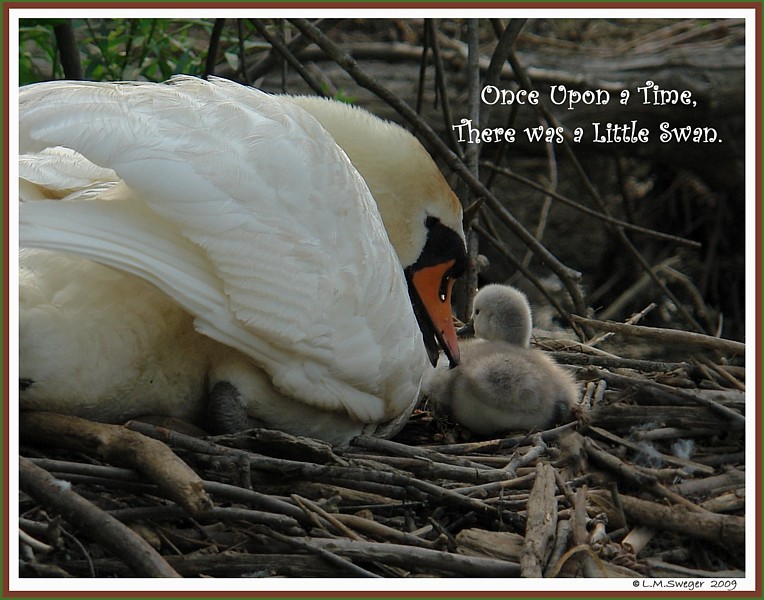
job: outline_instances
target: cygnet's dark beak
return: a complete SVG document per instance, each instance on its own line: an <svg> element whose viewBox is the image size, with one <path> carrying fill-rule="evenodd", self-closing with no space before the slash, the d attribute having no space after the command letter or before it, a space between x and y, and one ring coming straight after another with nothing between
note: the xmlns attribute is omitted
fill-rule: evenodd
<svg viewBox="0 0 764 600"><path fill-rule="evenodd" d="M457 337L472 337L475 335L474 324L474 320L471 320L463 326L457 330Z"/></svg>

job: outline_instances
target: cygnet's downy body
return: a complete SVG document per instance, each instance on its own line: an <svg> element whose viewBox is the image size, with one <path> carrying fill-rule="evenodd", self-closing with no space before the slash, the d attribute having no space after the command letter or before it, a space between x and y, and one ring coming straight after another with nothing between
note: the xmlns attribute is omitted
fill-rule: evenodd
<svg viewBox="0 0 764 600"><path fill-rule="evenodd" d="M578 387L571 375L540 350L529 347L532 328L531 309L524 294L511 286L492 284L481 288L475 299L471 324L477 338L461 341L461 364L451 370L445 363L426 375L422 387L422 395L428 398L437 412L449 414L453 420L477 434L485 435L514 430L545 429L570 418L571 409L578 395Z"/></svg>

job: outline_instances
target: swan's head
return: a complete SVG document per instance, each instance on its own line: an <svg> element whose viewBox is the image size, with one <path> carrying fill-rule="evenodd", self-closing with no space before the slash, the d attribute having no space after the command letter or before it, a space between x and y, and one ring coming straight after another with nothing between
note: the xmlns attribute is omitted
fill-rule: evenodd
<svg viewBox="0 0 764 600"><path fill-rule="evenodd" d="M488 340L498 340L507 342L517 346L528 347L532 329L531 309L526 297L522 292L511 286L496 284L489 284L480 289L474 300L471 324L477 337Z"/></svg>
<svg viewBox="0 0 764 600"><path fill-rule="evenodd" d="M453 366L458 363L459 355L456 335L451 316L451 292L454 280L462 274L466 265L466 258L461 205L431 157L414 136L399 126L381 119L362 109L322 98L305 96L293 98L294 102L313 116L332 136L364 178L376 202L390 241L404 270L412 303L431 362L436 364L439 345Z"/></svg>

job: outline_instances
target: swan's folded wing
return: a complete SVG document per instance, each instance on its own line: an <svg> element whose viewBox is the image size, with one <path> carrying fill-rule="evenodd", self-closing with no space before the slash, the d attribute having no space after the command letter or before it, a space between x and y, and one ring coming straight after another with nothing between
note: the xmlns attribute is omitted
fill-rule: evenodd
<svg viewBox="0 0 764 600"><path fill-rule="evenodd" d="M20 152L38 152L55 145L73 149L99 167L112 169L129 188L124 202L142 204L151 212L133 211L133 221L104 217L91 224L86 210L77 216L79 230L62 231L58 217L46 217L43 209L22 215L21 242L76 252L138 274L155 283L196 316L198 330L249 355L269 373L282 392L329 409L343 408L361 421L377 421L400 413L411 399L410 388L422 366L407 364L421 344L400 269L369 191L342 151L311 117L285 100L231 84L180 78L173 85L135 84L50 83L31 86L20 91ZM47 242L32 241L24 230L31 225L48 229ZM389 386L398 386L392 406L379 399L390 395ZM144 233L130 237L125 229L144 227ZM396 383L388 381L391 368L401 373ZM135 249L143 234L154 240ZM155 231L138 222L153 218ZM234 94L247 94L247 102L237 102ZM164 237L171 249L153 243Z"/></svg>
<svg viewBox="0 0 764 600"><path fill-rule="evenodd" d="M70 195L82 199L96 196L119 181L113 170L99 167L89 162L78 153L68 148L58 147L50 147L38 153L19 155L19 169L20 201L47 199L63 199Z"/></svg>

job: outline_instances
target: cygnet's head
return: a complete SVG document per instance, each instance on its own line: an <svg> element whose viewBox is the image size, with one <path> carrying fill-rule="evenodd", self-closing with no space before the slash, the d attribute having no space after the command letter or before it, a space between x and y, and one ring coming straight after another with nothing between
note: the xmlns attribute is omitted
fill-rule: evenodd
<svg viewBox="0 0 764 600"><path fill-rule="evenodd" d="M508 285L494 284L489 284L479 290L474 300L472 324L476 336L486 340L501 340L517 346L529 347L532 328L531 308L525 295L517 289Z"/></svg>

